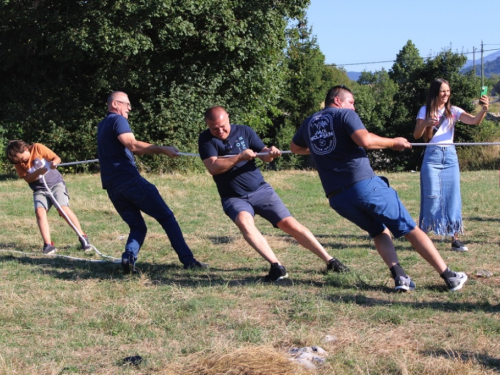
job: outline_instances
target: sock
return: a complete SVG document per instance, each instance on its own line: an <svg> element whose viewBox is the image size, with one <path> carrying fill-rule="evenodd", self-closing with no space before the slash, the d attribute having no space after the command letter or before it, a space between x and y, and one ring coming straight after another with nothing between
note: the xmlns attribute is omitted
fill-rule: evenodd
<svg viewBox="0 0 500 375"><path fill-rule="evenodd" d="M452 271L447 267L445 271L441 274L440 273L440 277L446 280L447 279L452 278L450 277L455 277L455 273Z"/></svg>
<svg viewBox="0 0 500 375"><path fill-rule="evenodd" d="M391 267L390 270L391 274L394 279L399 276L404 277L406 277L407 276L403 269L402 268L398 262L397 264Z"/></svg>

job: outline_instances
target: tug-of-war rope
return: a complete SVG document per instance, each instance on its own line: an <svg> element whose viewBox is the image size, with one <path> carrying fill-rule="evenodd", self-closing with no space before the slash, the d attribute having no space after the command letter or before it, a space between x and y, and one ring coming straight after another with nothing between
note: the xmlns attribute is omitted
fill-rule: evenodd
<svg viewBox="0 0 500 375"><path fill-rule="evenodd" d="M53 203L57 208L59 213L64 216L66 220L77 234L79 238L89 245L93 251L104 259L94 259L82 258L58 254L42 255L45 257L50 256L50 257L97 263L120 263L121 259L106 255L102 253L93 245L87 242L87 241L70 220L52 194L51 190L48 187L43 174L41 178L50 196ZM409 145L418 147L441 146L487 146L500 145L500 142L483 142L463 143L460 142L456 143L411 143ZM93 160L78 161L58 164L57 167L91 163L98 162L98 159L91 159ZM31 253L5 249L0 249L0 252L6 252L33 256L38 256L41 254L35 253ZM196 153L191 153L177 152L177 155L184 156L199 157L200 155ZM258 156L263 156L268 155L268 152L263 152L255 154ZM281 154L291 154L291 151L281 151ZM225 155L219 157L228 158L236 155Z"/></svg>

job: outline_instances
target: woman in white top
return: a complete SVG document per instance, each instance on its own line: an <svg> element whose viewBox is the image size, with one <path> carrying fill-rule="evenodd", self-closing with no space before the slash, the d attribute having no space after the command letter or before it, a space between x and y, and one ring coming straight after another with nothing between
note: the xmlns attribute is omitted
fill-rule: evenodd
<svg viewBox="0 0 500 375"><path fill-rule="evenodd" d="M463 233L461 205L459 166L455 146L427 146L425 152L422 164L420 177L421 189L421 204L419 222L420 227L424 232L434 231L435 235L452 236L452 250L459 251L468 251L467 247L458 239L458 235ZM415 140L423 137L425 142L432 144L448 144L454 142L454 135L455 125L458 120L469 125L478 125L484 118L488 109L489 103L487 96L482 96L480 100L483 105L482 110L474 116L457 107L451 105L450 100L451 91L449 83L441 77L431 82L427 97L426 105L421 108L418 114L414 134Z"/></svg>

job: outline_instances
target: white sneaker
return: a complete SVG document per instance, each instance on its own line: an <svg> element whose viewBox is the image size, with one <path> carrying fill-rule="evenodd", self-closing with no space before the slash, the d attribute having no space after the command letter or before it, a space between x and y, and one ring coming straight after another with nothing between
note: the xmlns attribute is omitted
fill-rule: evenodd
<svg viewBox="0 0 500 375"><path fill-rule="evenodd" d="M468 251L468 247L463 244L462 242L457 239L455 240L453 240L451 248L452 251L462 252L466 252Z"/></svg>
<svg viewBox="0 0 500 375"><path fill-rule="evenodd" d="M455 276L447 279L445 279L445 281L448 287L450 292L454 292L460 290L468 279L468 276L463 272L455 272Z"/></svg>

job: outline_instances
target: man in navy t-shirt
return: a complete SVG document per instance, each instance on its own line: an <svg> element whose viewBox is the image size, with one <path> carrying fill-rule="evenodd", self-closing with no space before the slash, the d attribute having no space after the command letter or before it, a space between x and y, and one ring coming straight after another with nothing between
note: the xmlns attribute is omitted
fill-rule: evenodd
<svg viewBox="0 0 500 375"><path fill-rule="evenodd" d="M402 291L415 290L415 285L400 266L391 236L391 232L396 238L404 236L421 256L436 270L445 281L450 291L460 290L468 278L463 272L452 272L446 265L429 237L417 226L400 200L395 190L390 188L387 180L376 176L369 163L365 149L379 149L390 148L401 151L412 146L405 138L383 138L367 131L354 109L354 99L351 91L344 86L336 86L328 91L325 101L325 109L307 118L294 136L290 146L292 152L298 154L311 154L316 165L326 195L332 208L338 213L369 233L373 239L377 250L389 268L395 281L395 289Z"/></svg>
<svg viewBox="0 0 500 375"><path fill-rule="evenodd" d="M175 147L167 146L158 146L136 140L128 122L128 114L131 109L131 105L127 94L117 91L110 94L107 101L108 115L99 123L97 134L98 154L101 170L101 177L102 185L120 216L131 228L122 258L122 265L124 273L135 272L135 263L147 232L147 227L142 216L141 211L156 219L165 231L172 245L185 269L204 268L208 266L197 261L185 241L182 233L173 213L160 195L156 187L141 176L137 169L133 155L154 154L164 154L170 157L176 157L178 151Z"/></svg>
<svg viewBox="0 0 500 375"><path fill-rule="evenodd" d="M274 226L279 228L293 237L302 245L324 260L327 265L327 269L337 272L347 271L349 269L337 259L330 256L308 229L295 220L274 190L264 179L254 160L258 157L265 162L269 162L282 154L275 146L266 147L254 130L247 126L230 124L228 115L223 107L215 106L205 111L205 118L208 128L200 134L198 143L200 156L207 169L213 177L219 193L224 211L239 228L247 242L266 260L272 265L269 272L265 279L269 281L277 281L288 276L286 270L280 263L264 237L256 227L254 221L254 215L258 214L267 220ZM258 156L257 153L266 153Z"/></svg>

